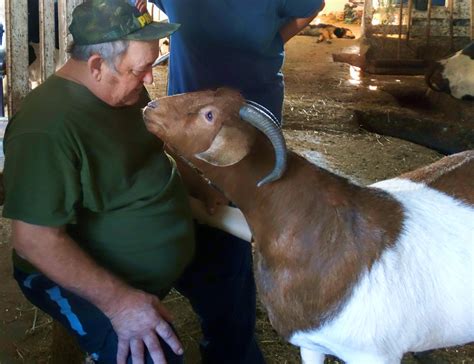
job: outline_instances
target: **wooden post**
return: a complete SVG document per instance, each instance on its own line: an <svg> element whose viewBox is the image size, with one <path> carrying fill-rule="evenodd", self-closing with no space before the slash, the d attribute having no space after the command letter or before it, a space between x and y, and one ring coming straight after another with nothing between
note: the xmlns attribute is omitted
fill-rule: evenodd
<svg viewBox="0 0 474 364"><path fill-rule="evenodd" d="M399 61L401 54L401 45L402 37L403 17L403 0L400 0L399 20L398 38L397 47L397 58Z"/></svg>
<svg viewBox="0 0 474 364"><path fill-rule="evenodd" d="M361 33L364 37L369 38L372 34L372 24L373 10L372 1L374 0L367 0L365 1L364 2L364 7L362 19L361 29Z"/></svg>
<svg viewBox="0 0 474 364"><path fill-rule="evenodd" d="M450 51L453 52L454 50L454 0L448 0L449 2L449 25L450 45Z"/></svg>
<svg viewBox="0 0 474 364"><path fill-rule="evenodd" d="M407 18L407 26L406 43L408 44L410 38L410 34L412 25L412 16L414 1L412 0L408 0L408 8L407 13L408 11Z"/></svg>
<svg viewBox="0 0 474 364"><path fill-rule="evenodd" d="M18 111L20 102L26 95L29 91L28 68L28 52L27 9L27 0L6 0L5 4L6 26L7 52L6 58L7 66L8 104L8 112L9 118Z"/></svg>
<svg viewBox="0 0 474 364"><path fill-rule="evenodd" d="M55 30L54 15L54 0L40 0L39 3L40 29L40 64L41 82L44 82L47 77L54 73L55 69L55 35L54 28Z"/></svg>
<svg viewBox="0 0 474 364"><path fill-rule="evenodd" d="M429 45L430 41L431 33L431 25L432 7L432 0L428 0L427 15L427 19L426 38L426 45Z"/></svg>
<svg viewBox="0 0 474 364"><path fill-rule="evenodd" d="M474 40L474 0L471 0L471 14L470 18L471 32L471 40Z"/></svg>
<svg viewBox="0 0 474 364"><path fill-rule="evenodd" d="M69 45L72 41L72 37L69 36L68 27L72 18L72 12L75 7L83 2L83 0L58 0L58 7L59 29L59 56L58 65L62 65L67 61L68 57L67 50Z"/></svg>

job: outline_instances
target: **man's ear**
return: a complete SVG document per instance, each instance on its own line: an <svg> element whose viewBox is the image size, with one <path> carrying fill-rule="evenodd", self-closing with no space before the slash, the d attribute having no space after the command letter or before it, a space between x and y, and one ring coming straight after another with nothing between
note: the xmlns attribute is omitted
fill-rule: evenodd
<svg viewBox="0 0 474 364"><path fill-rule="evenodd" d="M102 66L104 61L103 58L96 54L92 54L94 55L90 56L87 62L89 71L92 78L97 81L100 81L102 76Z"/></svg>

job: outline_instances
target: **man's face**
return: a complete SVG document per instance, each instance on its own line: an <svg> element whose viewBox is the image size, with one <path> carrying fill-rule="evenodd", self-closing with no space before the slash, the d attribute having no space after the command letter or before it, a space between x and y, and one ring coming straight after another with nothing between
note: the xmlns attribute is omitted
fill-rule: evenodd
<svg viewBox="0 0 474 364"><path fill-rule="evenodd" d="M130 41L128 49L124 55L116 62L115 70L111 66L104 64L105 68L103 74L104 88L103 98L105 102L112 106L123 106L135 104L139 99L144 84L153 84L152 65L158 56L159 52L159 45L158 41L152 42Z"/></svg>

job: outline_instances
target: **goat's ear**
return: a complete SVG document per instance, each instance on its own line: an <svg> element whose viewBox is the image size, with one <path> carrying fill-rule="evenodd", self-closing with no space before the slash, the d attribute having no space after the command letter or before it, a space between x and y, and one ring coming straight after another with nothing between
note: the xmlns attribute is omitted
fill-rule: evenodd
<svg viewBox="0 0 474 364"><path fill-rule="evenodd" d="M210 164L221 167L229 166L237 163L243 159L248 154L255 139L255 133L251 133L245 132L240 128L233 126L228 126L224 125L220 130L214 139L210 147L205 151L194 155L198 158Z"/></svg>

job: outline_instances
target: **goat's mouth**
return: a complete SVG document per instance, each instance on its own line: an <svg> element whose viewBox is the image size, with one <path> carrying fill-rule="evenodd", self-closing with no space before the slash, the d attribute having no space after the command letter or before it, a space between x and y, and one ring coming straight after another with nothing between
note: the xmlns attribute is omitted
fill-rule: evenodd
<svg viewBox="0 0 474 364"><path fill-rule="evenodd" d="M166 129L163 124L160 123L156 121L156 118L151 117L150 114L154 110L148 106L146 106L142 111L142 116L146 127L148 131L157 136L161 138L165 135L165 131Z"/></svg>

